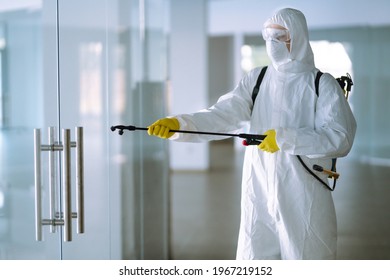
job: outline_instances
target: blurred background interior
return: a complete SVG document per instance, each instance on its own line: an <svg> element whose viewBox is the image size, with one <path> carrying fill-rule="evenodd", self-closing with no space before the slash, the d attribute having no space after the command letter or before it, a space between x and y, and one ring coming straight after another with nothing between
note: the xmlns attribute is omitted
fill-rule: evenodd
<svg viewBox="0 0 390 280"><path fill-rule="evenodd" d="M213 104L219 96L233 89L243 75L251 69L269 63L261 35L262 23L279 8L288 6L299 9L306 15L317 68L338 77L349 72L355 82L349 100L358 124L354 146L348 157L338 160L338 169L341 174L334 196L338 220L338 259L390 259L390 126L389 121L390 89L390 17L390 2L386 0L274 1L238 0L0 0L0 259L234 259L240 217L240 182L244 148L233 139L209 143L173 143L148 136L143 132L126 132L121 136L111 131L110 126L120 124L146 126L164 116L197 111ZM83 160L84 186L76 189L76 150L71 148L71 167L64 163L67 128L74 146L84 145ZM75 134L75 127L83 127L83 142ZM84 220L84 233L77 227ZM61 148L45 150L44 146ZM71 186L64 182L70 176ZM34 153L41 155L40 163ZM76 195L81 188L84 195Z"/></svg>

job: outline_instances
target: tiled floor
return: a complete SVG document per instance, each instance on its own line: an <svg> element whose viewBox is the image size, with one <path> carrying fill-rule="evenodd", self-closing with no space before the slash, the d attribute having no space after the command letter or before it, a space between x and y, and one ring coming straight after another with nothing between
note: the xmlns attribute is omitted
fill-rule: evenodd
<svg viewBox="0 0 390 280"><path fill-rule="evenodd" d="M230 142L216 142L211 145L211 170L207 172L172 172L172 259L220 259L234 259L239 225L241 168L243 157L241 153L235 152ZM338 169L341 173L334 196L338 220L338 259L365 260L390 259L390 167L371 166L359 163L346 159L338 160Z"/></svg>

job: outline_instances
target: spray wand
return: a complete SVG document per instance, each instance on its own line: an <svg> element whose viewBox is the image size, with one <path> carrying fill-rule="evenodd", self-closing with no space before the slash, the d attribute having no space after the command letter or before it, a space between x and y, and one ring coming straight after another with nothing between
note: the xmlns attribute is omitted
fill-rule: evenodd
<svg viewBox="0 0 390 280"><path fill-rule="evenodd" d="M260 145L261 141L265 139L266 135L252 134L241 133L239 134L222 133L212 132L199 131L177 130L170 130L171 132L180 133L201 134L206 135L223 136L234 137L238 137L244 139L242 143L245 146L256 145ZM125 130L132 131L141 130L146 131L149 129L145 127L138 127L130 125L127 126L123 125L117 125L115 126L111 126L111 131L115 131L118 130L119 135L123 135ZM319 172L323 172L336 179L339 177L339 174L330 170L327 170L317 165L313 165L313 169ZM314 176L317 176L303 163L304 167ZM320 178L319 180L329 188L326 183L325 184ZM301 162L301 159L298 155L298 158Z"/></svg>
<svg viewBox="0 0 390 280"><path fill-rule="evenodd" d="M201 134L206 135L223 136L234 137L238 137L244 139L243 141L243 145L245 146L254 145L259 145L261 142L266 136L267 135L249 134L244 133L236 134L225 133L209 132L199 131L177 130L170 130L171 132L180 133ZM142 127L138 127L130 125L129 126L121 125L111 126L111 131L119 130L118 131L119 135L123 135L125 129L126 130L130 131L143 130L147 132L148 128Z"/></svg>

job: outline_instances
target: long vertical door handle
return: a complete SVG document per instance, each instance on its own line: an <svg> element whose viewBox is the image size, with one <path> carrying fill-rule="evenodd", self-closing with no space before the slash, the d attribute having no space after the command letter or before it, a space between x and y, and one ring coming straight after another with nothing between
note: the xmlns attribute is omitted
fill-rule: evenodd
<svg viewBox="0 0 390 280"><path fill-rule="evenodd" d="M55 150L55 128L53 127L49 127L48 130L48 139L50 148L49 151L49 199L50 197L49 206L50 208L49 217L52 222L56 217L56 179L55 156L56 151ZM51 234L56 232L56 227L53 222L51 226L50 224L50 230Z"/></svg>
<svg viewBox="0 0 390 280"><path fill-rule="evenodd" d="M63 231L63 239L65 242L72 241L72 227L71 192L71 148L70 133L70 129L63 129L62 132L63 156L62 155L63 181L63 218L64 222Z"/></svg>
<svg viewBox="0 0 390 280"><path fill-rule="evenodd" d="M76 134L76 196L77 218L77 233L79 234L84 233L84 159L83 155L84 151L83 144L83 127L76 127L75 136Z"/></svg>
<svg viewBox="0 0 390 280"><path fill-rule="evenodd" d="M42 241L42 211L41 188L41 133L40 129L34 129L34 171L35 193L35 233L37 241Z"/></svg>

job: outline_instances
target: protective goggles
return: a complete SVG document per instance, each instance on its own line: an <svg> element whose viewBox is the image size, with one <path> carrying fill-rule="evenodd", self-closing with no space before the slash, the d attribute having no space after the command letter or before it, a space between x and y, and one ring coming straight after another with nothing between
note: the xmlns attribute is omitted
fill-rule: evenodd
<svg viewBox="0 0 390 280"><path fill-rule="evenodd" d="M286 29L279 29L275 28L267 27L262 30L262 35L264 40L267 41L271 41L288 42L290 39L290 34L288 30Z"/></svg>

